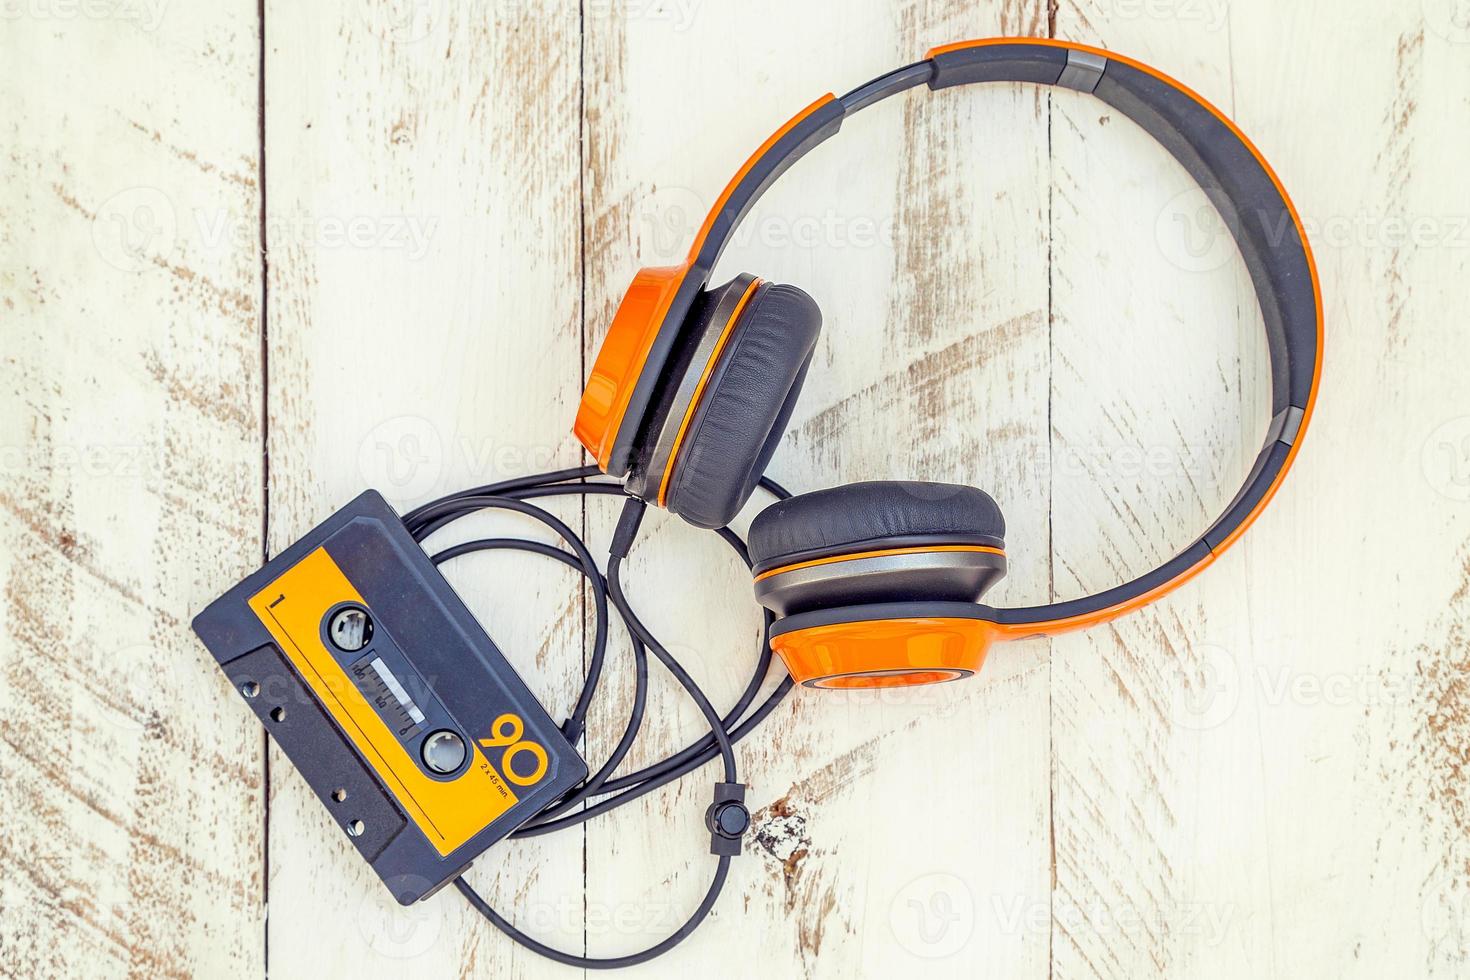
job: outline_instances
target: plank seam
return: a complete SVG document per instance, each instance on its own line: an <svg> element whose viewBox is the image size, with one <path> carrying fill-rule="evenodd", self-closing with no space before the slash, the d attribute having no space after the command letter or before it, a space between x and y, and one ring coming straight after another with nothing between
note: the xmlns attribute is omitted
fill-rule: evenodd
<svg viewBox="0 0 1470 980"><path fill-rule="evenodd" d="M579 0L578 9L577 119L578 205L579 341L579 374L574 384L574 390L587 375L588 318L587 313L587 294L586 145L587 141L586 110L586 0ZM591 956L588 931L590 874L588 849L590 836L588 824L585 820L580 827L582 850L583 903L582 956ZM580 591L581 621L583 627L580 631L583 674L588 670L587 632L587 587L585 583ZM589 534L588 495L579 494L580 534L585 541ZM585 752L591 741L585 731L582 737Z"/></svg>
<svg viewBox="0 0 1470 980"><path fill-rule="evenodd" d="M269 293L266 181L266 35L265 0L257 0L258 48L257 71L257 121L259 209L258 243L261 273L260 312L261 412L261 447L262 459L261 492L262 501L261 540L262 563L269 560L270 494L269 421L270 414L268 309ZM270 866L270 817L271 781L269 735L263 727L260 732L261 746L263 824L261 864L261 894L265 917L262 929L262 975L268 978L270 966L270 927L269 904Z"/></svg>

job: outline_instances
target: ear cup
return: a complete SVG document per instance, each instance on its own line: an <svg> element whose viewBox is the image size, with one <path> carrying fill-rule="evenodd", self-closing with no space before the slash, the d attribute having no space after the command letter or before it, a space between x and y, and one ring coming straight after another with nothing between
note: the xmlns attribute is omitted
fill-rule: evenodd
<svg viewBox="0 0 1470 980"><path fill-rule="evenodd" d="M748 548L755 571L844 551L861 551L884 545L921 544L928 540L1004 547L1004 518L996 502L982 490L962 485L916 481L866 481L807 493L774 503L756 516L750 528Z"/></svg>
<svg viewBox="0 0 1470 980"><path fill-rule="evenodd" d="M1004 519L992 498L974 487L910 481L876 481L836 487L779 501L758 515L751 527L748 544L758 601L782 616L826 608L865 604L920 601L975 602L1005 574Z"/></svg>
<svg viewBox="0 0 1470 980"><path fill-rule="evenodd" d="M727 525L750 496L780 440L809 366L822 320L817 304L799 288L739 277L713 297L703 321L690 334L695 348L661 418L635 482L630 480L630 490L669 509L698 527L712 528ZM693 388L682 410L680 394L686 387ZM696 338L704 341L710 355L702 356ZM727 308L731 319L721 320Z"/></svg>
<svg viewBox="0 0 1470 980"><path fill-rule="evenodd" d="M654 393L645 429L641 435L626 484L627 491L651 503L658 504L672 470L670 466L694 412L740 316L759 285L757 277L742 273L723 285L701 291L693 303Z"/></svg>
<svg viewBox="0 0 1470 980"><path fill-rule="evenodd" d="M923 601L859 605L801 613L778 620L770 630L770 645L781 658L793 680L806 687L837 689L911 686L946 682L970 676L979 671L996 631L992 611L972 603Z"/></svg>

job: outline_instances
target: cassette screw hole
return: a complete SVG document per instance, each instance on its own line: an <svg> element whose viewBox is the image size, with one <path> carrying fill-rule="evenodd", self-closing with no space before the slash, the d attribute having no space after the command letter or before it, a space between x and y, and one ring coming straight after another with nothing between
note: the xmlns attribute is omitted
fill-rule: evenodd
<svg viewBox="0 0 1470 980"><path fill-rule="evenodd" d="M328 634L333 644L345 652L355 652L364 648L372 636L372 622L366 610L356 607L342 608L332 616L328 624Z"/></svg>
<svg viewBox="0 0 1470 980"><path fill-rule="evenodd" d="M259 694L260 688L259 684L254 681L246 681L241 685L240 690L244 697L249 698L254 698Z"/></svg>
<svg viewBox="0 0 1470 980"><path fill-rule="evenodd" d="M365 824L361 819L356 819L349 822L346 828L350 837L359 837L365 832Z"/></svg>
<svg viewBox="0 0 1470 980"><path fill-rule="evenodd" d="M343 788L336 788L331 795L332 799L337 802L343 802L347 797L347 791Z"/></svg>
<svg viewBox="0 0 1470 980"><path fill-rule="evenodd" d="M286 716L286 709L279 706L272 709L270 713L270 717L277 722L283 721Z"/></svg>

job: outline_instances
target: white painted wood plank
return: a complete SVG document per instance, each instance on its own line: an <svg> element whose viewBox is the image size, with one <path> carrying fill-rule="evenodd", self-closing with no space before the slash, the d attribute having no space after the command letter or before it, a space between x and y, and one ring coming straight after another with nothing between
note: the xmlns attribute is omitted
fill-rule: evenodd
<svg viewBox="0 0 1470 980"><path fill-rule="evenodd" d="M1382 221L1425 218L1436 235L1470 210L1463 187L1436 174L1436 159L1463 158L1466 51L1427 31L1419 5L1377 6L1154 5L1120 18L1117 4L1063 4L1057 32L1133 54L1184 79L1233 115L1278 169L1312 232L1328 301L1324 396L1302 455L1277 502L1240 546L1176 596L1112 629L1057 641L1053 688L1056 782L1055 969L1073 976L1304 976L1464 975L1464 828L1449 798L1466 739L1458 718L1466 511L1444 494L1455 457L1438 458L1435 432L1457 414L1458 387L1433 363L1462 363L1466 342L1441 326L1456 314L1435 284L1463 274L1465 253L1437 243L1411 249L1390 243ZM1178 460L1255 443L1265 415L1258 407L1248 442L1229 428L1234 399L1261 406L1264 394L1248 382L1261 360L1253 298L1239 266L1145 245L1151 224L1179 219L1179 180L1140 147L1129 166L1113 141L1141 142L1078 101L1057 96L1053 127L1058 199L1072 202L1078 221L1052 228L1058 267L1055 416L1059 461L1070 448L1142 444ZM1237 455L1221 486L1180 465L1149 474L1144 494L1115 461L1055 490L1058 588L1109 584L1114 562L1136 571L1198 533L1243 470ZM1131 362L1098 356L1126 342L1156 353ZM1394 543L1416 541L1412 569L1393 559ZM1424 447L1437 469L1424 481L1413 463ZM1123 194L1086 191L1109 179L1127 181Z"/></svg>
<svg viewBox="0 0 1470 980"><path fill-rule="evenodd" d="M383 2L329 11L308 5L271 3L266 10L267 151L270 252L270 356L271 542L279 550L366 485L378 487L402 509L451 490L578 461L568 424L580 385L578 14L576 5L502 5L489 9ZM272 973L293 976L533 974L544 966L480 921L452 888L408 911L400 910L283 757L273 753L270 849ZM581 675L581 602L566 573L533 556L483 556L448 569L451 580L554 716L564 716ZM499 844L477 863L469 876L491 902L555 942L580 944L581 840L576 831L556 841ZM495 526L546 536L527 521L501 521ZM560 512L575 522L581 512L575 501Z"/></svg>
<svg viewBox="0 0 1470 980"><path fill-rule="evenodd" d="M0 572L5 584L0 620L0 971L8 976L261 976L264 968L262 737L187 626L194 612L260 559L262 502L256 107L256 5L236 2L205 5L11 5L0 29L0 103L6 107L0 202Z"/></svg>
<svg viewBox="0 0 1470 980"><path fill-rule="evenodd" d="M1053 558L1059 598L1072 598L1117 584L1162 563L1197 537L1233 496L1265 431L1265 358L1253 293L1242 262L1190 177L1142 129L1095 100L1058 92L1053 98L1053 436L1055 451ZM1063 975L1254 974L1261 968L1254 927L1242 913L1260 880L1248 864L1222 858L1241 832L1230 816L1255 799L1248 787L1233 786L1227 775L1243 766L1240 732L1225 742L1193 731L1191 706L1207 706L1212 654L1238 648L1247 617L1241 572L1224 562L1175 597L1113 625L1058 639L1053 669L1056 877L1052 906L1054 964ZM1231 112L1229 38L1214 23L1145 17L1119 24L1098 38L1086 26L1090 11L1065 8L1058 13L1058 34L1108 46L1172 74Z"/></svg>
<svg viewBox="0 0 1470 980"><path fill-rule="evenodd" d="M1279 53L1245 75L1241 51L1264 46L1237 42L1238 92L1280 131L1284 164L1298 159L1328 297L1329 342L1321 413L1300 488L1266 526L1315 559L1306 565L1282 562L1258 540L1246 554L1252 607L1260 611L1251 646L1264 653L1256 664L1245 663L1241 702L1256 701L1263 745L1286 764L1260 776L1270 861L1273 960L1284 974L1326 967L1342 975L1464 976L1470 959L1468 831L1459 797L1470 731L1466 723L1466 562L1470 531L1464 434L1470 407L1461 377L1470 345L1464 330L1464 284L1470 263L1470 190L1456 175L1470 148L1470 45L1462 8L1432 2L1384 9L1364 4L1334 30L1342 47L1313 43L1300 64ZM1295 11L1285 26L1304 40L1339 10L1320 4ZM1266 39L1275 30L1260 10L1231 19L1237 38ZM1282 111L1281 91L1307 92L1301 118ZM1358 570L1364 551L1383 551L1387 560ZM1314 940L1334 935L1352 937L1351 944Z"/></svg>

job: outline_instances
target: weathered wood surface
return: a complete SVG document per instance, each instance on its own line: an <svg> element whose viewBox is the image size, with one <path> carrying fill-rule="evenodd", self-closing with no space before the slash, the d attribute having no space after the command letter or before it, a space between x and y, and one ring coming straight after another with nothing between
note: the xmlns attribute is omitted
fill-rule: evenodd
<svg viewBox="0 0 1470 980"><path fill-rule="evenodd" d="M739 750L758 824L709 925L642 975L754 976L1463 976L1470 961L1470 826L1462 787L1470 734L1470 425L1463 304L1470 252L1470 23L1454 3L1081 2L497 3L480 8L384 0L338 11L293 4L108 9L25 3L0 22L6 131L0 274L0 530L5 644L0 649L0 971L18 975L535 976L571 973L515 948L450 894L399 911L232 694L186 628L190 614L368 484L403 507L469 484L580 461L568 428L585 370L633 268L676 260L727 176L767 133L818 93L858 83L943 41L998 33L1066 37L1123 51L1183 79L1233 116L1275 164L1308 224L1328 301L1326 380L1309 441L1278 500L1239 547L1175 596L1110 628L1001 647L976 681L903 693L798 694ZM1077 596L1146 569L1195 536L1231 494L1264 428L1264 352L1247 274L1181 169L1127 120L1080 95L1000 86L905 96L865 113L793 170L751 216L716 277L747 271L804 287L827 321L818 358L771 474L798 491L860 478L951 478L988 488L1006 510L1011 571L995 598L1018 603ZM495 848L470 876L517 924L565 948L615 955L655 942L695 906L712 866L700 820L713 775L708 769L574 832ZM744 685L759 632L746 574L715 538L653 514L627 571L634 603L720 703ZM566 710L582 666L587 610L569 575L526 557L478 556L448 573L555 714ZM656 759L700 734L694 706L655 668L647 729L629 765ZM588 740L593 758L609 749L630 688L615 669ZM608 500L559 508L601 546L616 515Z"/></svg>
<svg viewBox="0 0 1470 980"><path fill-rule="evenodd" d="M4 104L4 190L0 194L0 543L0 625L0 972L17 976L255 976L262 970L265 749L259 728L233 704L229 686L187 630L190 616L225 583L259 565L262 521L260 287L255 5L225 3L166 11L140 7L99 19L72 7L8 8L0 29L0 104Z"/></svg>

